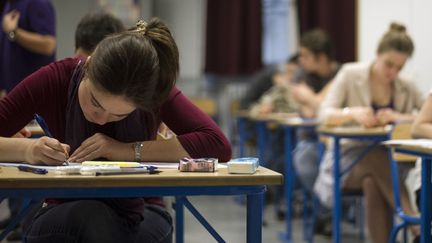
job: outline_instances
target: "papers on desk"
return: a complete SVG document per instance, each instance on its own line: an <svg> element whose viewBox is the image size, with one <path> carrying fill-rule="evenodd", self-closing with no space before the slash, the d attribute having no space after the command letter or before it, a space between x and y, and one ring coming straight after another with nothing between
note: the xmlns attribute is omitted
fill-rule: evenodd
<svg viewBox="0 0 432 243"><path fill-rule="evenodd" d="M112 162L116 164L109 164L105 161L99 165L94 161L88 165L79 163L69 163L69 165L58 166L38 165L34 165L23 163L14 163L0 162L0 167L16 167L24 165L29 168L40 169L44 169L56 174L61 175L77 175L81 174L90 175L89 171L94 172L95 176L98 170L107 174L109 174L104 172L113 172L124 171L126 175L127 173L131 175L131 171L135 169L137 173L141 172L142 173L146 172L142 168L172 169L178 169L178 163L141 163L131 162L135 165L140 165L142 166L131 167L128 163L123 166L117 162ZM80 173L82 169L84 173ZM121 163L127 163L126 161ZM123 169L127 167L129 169Z"/></svg>
<svg viewBox="0 0 432 243"><path fill-rule="evenodd" d="M403 139L399 140L390 140L383 142L384 145L393 146L399 146L403 145L412 146L418 146L420 147L432 149L432 139Z"/></svg>

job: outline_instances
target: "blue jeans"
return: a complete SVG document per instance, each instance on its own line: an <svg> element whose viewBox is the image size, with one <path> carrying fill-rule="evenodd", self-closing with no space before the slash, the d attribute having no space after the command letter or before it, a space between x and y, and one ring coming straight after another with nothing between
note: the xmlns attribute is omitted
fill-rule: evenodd
<svg viewBox="0 0 432 243"><path fill-rule="evenodd" d="M317 140L311 139L306 139L298 141L298 142L293 154L293 165L295 169L297 177L302 185L312 196L314 184L319 172L319 144Z"/></svg>

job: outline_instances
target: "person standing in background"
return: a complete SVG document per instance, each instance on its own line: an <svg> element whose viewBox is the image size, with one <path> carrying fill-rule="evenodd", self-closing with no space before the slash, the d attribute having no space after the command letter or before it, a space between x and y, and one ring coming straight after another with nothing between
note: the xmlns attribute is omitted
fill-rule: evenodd
<svg viewBox="0 0 432 243"><path fill-rule="evenodd" d="M9 0L4 3L2 14L0 19L1 23L2 31L0 31L0 98L3 97L24 78L41 67L55 61L56 40L55 33L55 15L53 6L49 0Z"/></svg>
<svg viewBox="0 0 432 243"><path fill-rule="evenodd" d="M2 2L0 23L1 28L0 35L0 99L7 95L20 81L41 67L55 61L56 41L56 32L55 28L56 24L54 8L49 0L8 0ZM21 204L21 200L9 198L9 208L11 212L11 217L0 222L0 228L6 227L12 218L18 214ZM21 239L21 228L19 227L10 234L7 239L10 241ZM31 133L23 134L25 136L30 136Z"/></svg>

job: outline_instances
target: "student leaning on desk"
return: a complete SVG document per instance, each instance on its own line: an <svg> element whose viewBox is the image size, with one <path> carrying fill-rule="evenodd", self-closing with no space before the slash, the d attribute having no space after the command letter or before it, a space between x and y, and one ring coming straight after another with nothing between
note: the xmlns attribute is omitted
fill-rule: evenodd
<svg viewBox="0 0 432 243"><path fill-rule="evenodd" d="M412 136L415 138L425 138L432 139L432 112L431 114L432 108L432 91L431 89L427 98L413 124L412 129ZM421 210L420 204L421 190L421 160L418 159L416 162L415 168L413 169L412 174L414 178L414 182L410 185L415 192L417 208ZM428 206L431 207L431 205Z"/></svg>
<svg viewBox="0 0 432 243"><path fill-rule="evenodd" d="M175 86L179 65L178 49L167 26L158 19L152 19L148 24L142 21L138 22L136 28L105 38L97 47L91 57L86 60L67 59L50 64L25 79L0 102L0 135L6 137L13 135L32 119L35 112L43 116L54 138L43 137L36 140L3 138L0 142L9 146L8 156L1 152L2 160L15 161L24 161L34 164L61 164L66 158L63 148L70 148L70 160L79 162L103 157L109 160L140 161L177 161L185 156L194 157L214 157L226 162L231 156L231 147L223 133L213 121L190 102ZM81 242L172 242L172 222L160 198L131 198L126 199L63 200L57 199L46 199L47 206L41 209L24 235L26 242L63 242L71 240ZM158 127L162 121L178 136L168 140L155 140ZM97 230L93 230L95 224L104 229L102 234Z"/></svg>
<svg viewBox="0 0 432 243"><path fill-rule="evenodd" d="M395 122L401 120L412 121L414 118L413 111L420 108L423 102L422 96L413 83L399 75L399 72L413 52L414 46L412 40L407 34L404 26L392 23L388 32L382 38L379 44L375 60L371 63L355 63L345 64L337 75L331 87L320 108L319 119L326 125L337 126L349 123L354 123L366 127L373 127ZM356 189L361 188L364 194L365 200L367 224L372 242L387 242L392 224L392 213L393 201L390 168L390 163L387 150L382 146L377 146L355 165L344 179L342 184L344 188ZM329 148L326 152L320 169L320 173L315 185L315 191L323 202L331 207L333 175L332 171L333 161L333 149ZM345 168L363 152L367 145L365 142L348 141L341 146L341 167ZM407 214L416 215L410 204L405 186L401 190L402 207ZM417 235L419 229L413 227L412 232Z"/></svg>

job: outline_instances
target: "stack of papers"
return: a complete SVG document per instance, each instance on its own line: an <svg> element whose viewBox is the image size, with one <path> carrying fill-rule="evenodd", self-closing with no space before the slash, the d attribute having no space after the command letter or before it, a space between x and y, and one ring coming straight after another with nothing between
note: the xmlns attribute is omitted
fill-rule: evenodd
<svg viewBox="0 0 432 243"><path fill-rule="evenodd" d="M417 146L425 148L429 148L432 149L432 139L403 139L399 140L389 140L382 143L385 145L393 146L404 145L413 146Z"/></svg>

